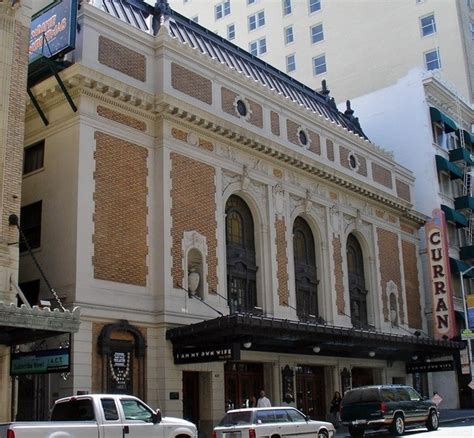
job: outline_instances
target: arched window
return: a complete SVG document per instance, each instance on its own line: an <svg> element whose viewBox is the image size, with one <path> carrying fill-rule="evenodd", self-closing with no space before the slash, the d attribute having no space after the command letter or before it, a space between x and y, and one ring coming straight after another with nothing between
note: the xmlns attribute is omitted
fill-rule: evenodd
<svg viewBox="0 0 474 438"><path fill-rule="evenodd" d="M354 235L350 234L347 240L347 253L348 277L350 301L351 321L354 326L368 326L367 307L367 292L365 282L364 266L362 249L358 241Z"/></svg>
<svg viewBox="0 0 474 438"><path fill-rule="evenodd" d="M317 278L317 270L315 256L315 246L312 232L307 222L302 217L297 217L294 223L293 230L293 244L295 277L296 305L298 318L306 320L311 315L317 317L318 313L317 287L319 282Z"/></svg>
<svg viewBox="0 0 474 438"><path fill-rule="evenodd" d="M233 195L228 199L225 210L226 216L226 241L227 263L227 282L229 306L231 313L240 312L249 312L253 311L257 305L256 290L256 262L254 238L254 226L251 213L247 205L240 197Z"/></svg>

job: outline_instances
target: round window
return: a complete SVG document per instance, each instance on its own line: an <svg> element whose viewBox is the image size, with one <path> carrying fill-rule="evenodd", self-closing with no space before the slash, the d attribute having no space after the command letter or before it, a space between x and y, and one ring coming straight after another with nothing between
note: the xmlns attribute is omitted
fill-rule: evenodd
<svg viewBox="0 0 474 438"><path fill-rule="evenodd" d="M243 100L242 101L241 99L237 101L236 106L237 112L238 112L240 116L245 117L247 114L247 109L246 105Z"/></svg>
<svg viewBox="0 0 474 438"><path fill-rule="evenodd" d="M349 154L349 162L350 166L352 169L356 169L358 164L355 155L351 154L350 156Z"/></svg>
<svg viewBox="0 0 474 438"><path fill-rule="evenodd" d="M300 130L298 134L299 140L302 145L306 146L308 143L308 138L306 132L304 130Z"/></svg>

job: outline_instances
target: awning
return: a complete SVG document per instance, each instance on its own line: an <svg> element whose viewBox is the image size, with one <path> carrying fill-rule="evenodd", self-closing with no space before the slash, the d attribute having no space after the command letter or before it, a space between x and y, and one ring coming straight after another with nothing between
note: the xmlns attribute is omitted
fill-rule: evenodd
<svg viewBox="0 0 474 438"><path fill-rule="evenodd" d="M0 345L7 345L9 346L32 342L38 340L69 333L75 333L79 330L80 322L80 311L77 307L72 311L51 310L48 308L40 308L36 306L30 309L25 306L17 307L15 303L7 304L0 302Z"/></svg>
<svg viewBox="0 0 474 438"><path fill-rule="evenodd" d="M453 179L463 179L463 171L460 167L453 163L452 163L445 158L439 155L435 155L436 162L436 166L439 172L440 171L444 171L449 173L452 180Z"/></svg>
<svg viewBox="0 0 474 438"><path fill-rule="evenodd" d="M463 261L459 260L449 257L450 263L450 269L452 274L458 274L462 272L466 272L471 266ZM471 270L464 275L464 278L474 278L474 270Z"/></svg>
<svg viewBox="0 0 474 438"><path fill-rule="evenodd" d="M327 356L369 358L369 351L375 352L375 358L390 360L411 360L414 353L421 357L447 356L465 347L464 343L412 335L400 335L379 332L373 329L352 328L312 322L306 322L273 318L249 314L232 314L201 322L170 329L166 331L166 338L172 342L174 350L179 350L181 353L187 349L191 351L213 347L248 344L252 351L283 353L314 356L313 347L320 347L320 355Z"/></svg>
<svg viewBox="0 0 474 438"><path fill-rule="evenodd" d="M444 211L446 220L455 223L456 227L460 228L468 226L468 221L466 217L461 213L445 205L441 205L441 209Z"/></svg>
<svg viewBox="0 0 474 438"><path fill-rule="evenodd" d="M466 148L461 148L461 147L449 151L449 160L452 162L456 162L461 161L466 163L466 165L470 166L474 166L474 158L470 151Z"/></svg>
<svg viewBox="0 0 474 438"><path fill-rule="evenodd" d="M456 131L459 129L458 128L455 122L449 117L437 109L433 107L430 107L430 113L431 119L433 123L443 123L445 132L447 133Z"/></svg>
<svg viewBox="0 0 474 438"><path fill-rule="evenodd" d="M467 209L474 210L474 197L466 195L455 198L454 202L456 211L457 210L463 210Z"/></svg>
<svg viewBox="0 0 474 438"><path fill-rule="evenodd" d="M458 135L458 136L463 135L464 139L466 145L474 146L474 134L470 133L467 131L463 129L460 129L457 131Z"/></svg>

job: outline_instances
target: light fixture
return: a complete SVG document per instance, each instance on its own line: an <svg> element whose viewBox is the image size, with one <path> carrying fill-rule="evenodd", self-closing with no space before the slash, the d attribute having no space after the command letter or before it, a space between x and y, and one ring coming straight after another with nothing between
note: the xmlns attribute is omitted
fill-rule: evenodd
<svg viewBox="0 0 474 438"><path fill-rule="evenodd" d="M243 345L244 348L249 349L252 347L252 342L250 341L246 341L248 342L244 342Z"/></svg>
<svg viewBox="0 0 474 438"><path fill-rule="evenodd" d="M375 355L376 354L375 351L369 351L368 356L369 354L369 357L373 358Z"/></svg>
<svg viewBox="0 0 474 438"><path fill-rule="evenodd" d="M314 345L312 349L314 353L319 353L321 351L321 347L317 345Z"/></svg>
<svg viewBox="0 0 474 438"><path fill-rule="evenodd" d="M413 361L417 361L418 359L418 355L417 354L413 354L412 359Z"/></svg>

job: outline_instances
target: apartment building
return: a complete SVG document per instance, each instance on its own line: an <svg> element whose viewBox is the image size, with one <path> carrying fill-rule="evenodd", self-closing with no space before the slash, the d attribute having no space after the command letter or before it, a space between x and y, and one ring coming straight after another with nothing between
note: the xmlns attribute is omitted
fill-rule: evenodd
<svg viewBox="0 0 474 438"><path fill-rule="evenodd" d="M322 79L327 79L337 103L388 86L417 66L422 66L429 70L441 70L443 74L471 103L474 99L474 2L470 0L399 0L395 1L367 0L362 2L347 0L170 0L171 6L179 12L196 21L300 81L315 89L320 89Z"/></svg>
<svg viewBox="0 0 474 438"><path fill-rule="evenodd" d="M153 6L138 1L96 0L82 5L78 17L77 48L66 57L70 64L60 74L78 111L74 111L52 76L39 81L31 90L48 121L47 127L34 105L27 107L25 145L27 151L42 144L45 160L29 169L23 178L22 219L35 226L31 238L38 261L48 267L66 305L81 305L81 327L72 339L73 365L67 381L53 375L39 397L53 398L76 392L122 392L136 394L168 415L183 416L197 423L201 432L207 433L227 409L244 405L263 386L274 404L286 403L296 406L314 418L325 418L332 392L370 383L413 383L427 396L433 387L418 374L407 374L406 364L455 354L461 343L428 337L418 230L427 218L413 209L414 175L366 137L351 108L339 112L328 92L318 93L169 8L165 1ZM39 279L31 259L21 253L21 282L31 282ZM49 293L41 282L39 296Z"/></svg>

